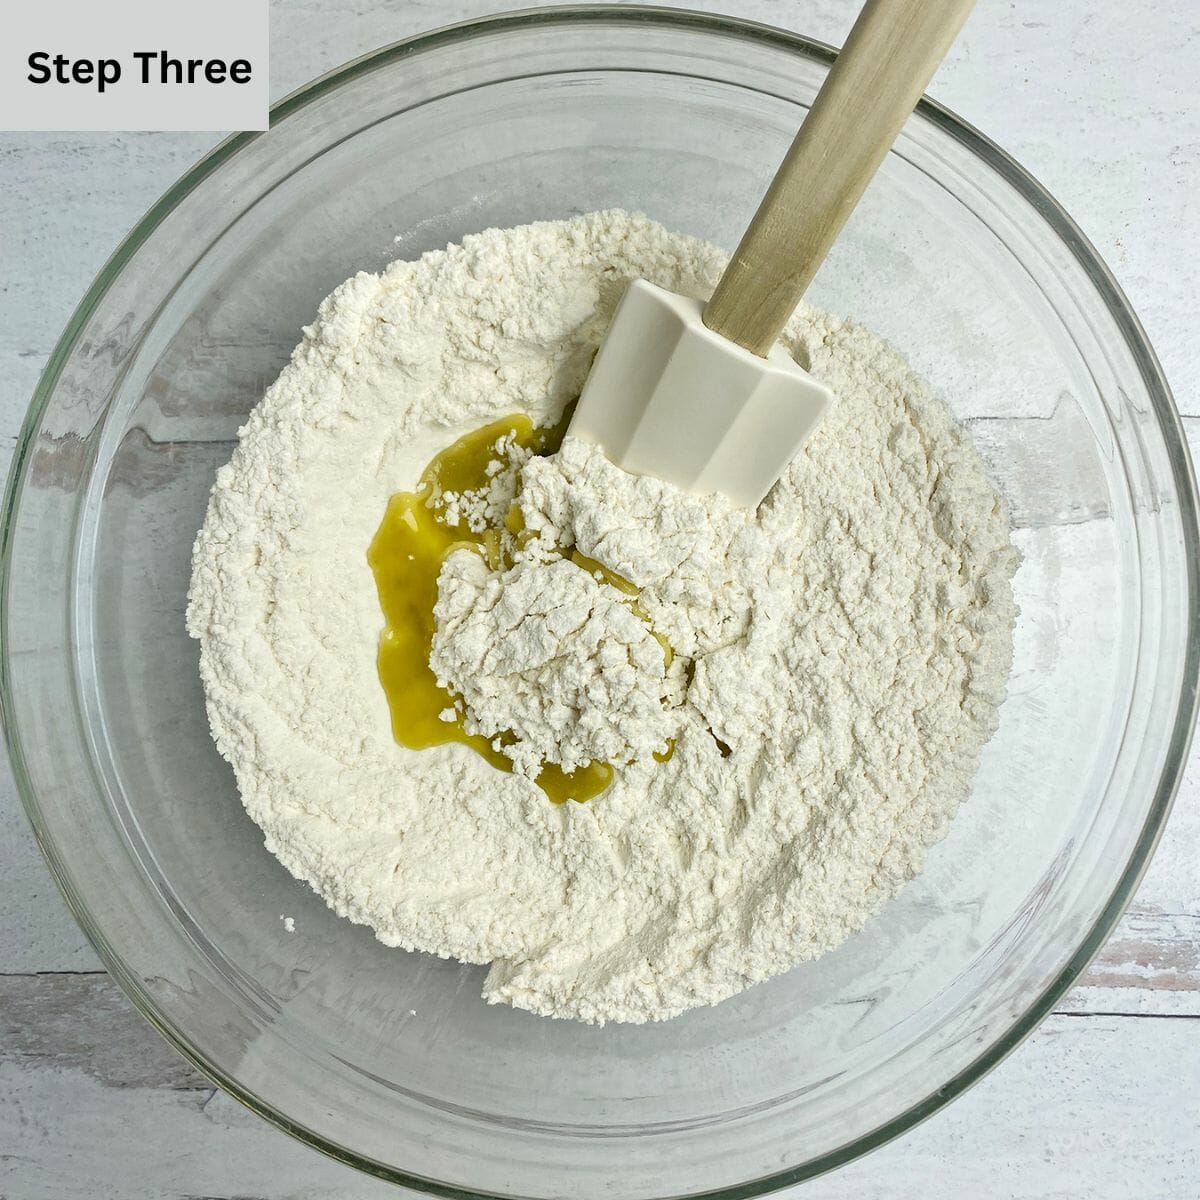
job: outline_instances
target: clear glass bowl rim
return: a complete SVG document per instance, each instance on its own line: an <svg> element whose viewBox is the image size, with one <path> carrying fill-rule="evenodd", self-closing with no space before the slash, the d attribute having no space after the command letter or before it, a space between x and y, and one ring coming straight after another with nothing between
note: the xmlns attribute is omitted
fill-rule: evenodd
<svg viewBox="0 0 1200 1200"><path fill-rule="evenodd" d="M1187 546L1188 633L1183 684L1163 770L1143 829L1105 907L1061 973L1029 1007L1006 1034L932 1094L855 1141L805 1164L722 1189L688 1195L688 1200L742 1200L796 1184L843 1165L906 1132L977 1082L1034 1031L1100 950L1133 895L1161 836L1186 763L1200 699L1200 540L1196 480L1178 410L1152 347L1122 290L1091 243L1052 195L998 145L945 107L924 96L915 111L982 161L1033 207L1083 269L1121 334L1146 386L1169 456ZM243 131L224 139L171 186L118 245L74 311L41 374L18 438L7 482L0 533L0 717L17 787L42 852L70 910L111 974L144 1017L196 1068L254 1113L332 1158L387 1181L454 1200L512 1200L506 1196L462 1189L413 1175L353 1153L294 1122L231 1079L158 1012L142 984L110 946L75 889L68 865L43 832L38 800L25 767L7 652L11 555L17 513L34 440L61 373L87 321L143 242L190 193L226 161L263 133ZM271 106L271 127L357 76L419 55L491 35L526 29L603 23L718 34L777 49L829 66L838 52L827 44L765 24L728 16L647 5L569 5L505 12L442 27L371 51L311 81Z"/></svg>

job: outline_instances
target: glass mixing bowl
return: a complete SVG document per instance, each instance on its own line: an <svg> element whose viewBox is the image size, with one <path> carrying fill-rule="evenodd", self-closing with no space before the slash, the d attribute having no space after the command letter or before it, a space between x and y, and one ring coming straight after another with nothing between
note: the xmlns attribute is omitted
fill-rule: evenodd
<svg viewBox="0 0 1200 1200"><path fill-rule="evenodd" d="M266 852L208 735L194 645L183 631L190 549L216 469L228 458L236 431L328 291L345 277L483 229L617 205L645 211L673 228L732 246L832 61L829 50L789 34L724 18L623 7L526 12L441 31L360 59L279 104L270 134L233 136L183 178L135 229L88 293L49 362L22 434L4 513L3 711L16 774L40 842L68 902L114 975L147 1017L201 1070L279 1127L368 1172L444 1195L623 1197L756 1194L826 1170L893 1137L970 1085L1034 1027L1102 943L1148 860L1178 780L1197 702L1196 495L1177 415L1149 346L1109 273L1056 202L995 146L933 103L920 106L815 283L814 302L857 317L900 346L971 430L1008 502L1024 563L1015 583L1021 609L1009 696L971 797L921 876L840 950L715 1007L656 1026L592 1028L484 1005L480 969L388 949L331 913Z"/></svg>

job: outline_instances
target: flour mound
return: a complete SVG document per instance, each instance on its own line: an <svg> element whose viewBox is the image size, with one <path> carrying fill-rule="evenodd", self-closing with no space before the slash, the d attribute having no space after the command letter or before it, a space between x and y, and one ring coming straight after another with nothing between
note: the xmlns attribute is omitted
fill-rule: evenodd
<svg viewBox="0 0 1200 1200"><path fill-rule="evenodd" d="M567 437L559 453L551 458L533 458L525 465L517 498L526 528L554 543L573 545L584 554L605 564L642 590L639 599L651 623L678 654L689 657L737 639L745 630L753 581L771 553L751 513L738 508L723 495L694 496L656 478L632 475L613 465L595 446Z"/></svg>
<svg viewBox="0 0 1200 1200"><path fill-rule="evenodd" d="M501 748L519 773L535 779L545 761L573 771L593 760L624 765L666 750L673 724L668 709L682 699L679 673L669 671L664 647L616 591L568 559L545 561L527 555L508 571L492 571L473 548L449 554L440 574L436 632L429 664L443 685L466 702L466 730L489 737L512 732L517 741Z"/></svg>
<svg viewBox="0 0 1200 1200"><path fill-rule="evenodd" d="M579 391L624 286L636 276L697 299L709 295L726 261L719 250L623 212L609 212L469 236L462 244L347 281L327 299L286 368L248 419L231 462L220 471L195 549L187 628L200 641L200 667L214 737L271 852L342 915L371 927L384 943L488 965L486 1000L593 1022L658 1020L723 999L843 943L918 870L970 789L982 746L995 728L1011 660L1015 555L1002 508L969 441L897 354L860 326L801 307L782 339L838 397L830 413L756 513L736 513L717 497L689 497L626 475L568 439L557 458L524 462L519 476L457 501L463 522L490 521L515 489L535 539L571 546L641 587L640 609L688 667L679 693L647 624L572 563L546 556L494 579L476 556L451 555L444 567L437 666L475 709L475 720L519 723L531 749L629 759L606 792L584 804L553 805L525 772L502 773L462 744L412 752L395 744L375 661L383 621L366 552L393 492L412 490L425 463L461 434L519 410L552 425ZM561 585L565 611L516 612ZM644 755L669 725L675 751L665 763ZM567 714L586 726L574 741Z"/></svg>

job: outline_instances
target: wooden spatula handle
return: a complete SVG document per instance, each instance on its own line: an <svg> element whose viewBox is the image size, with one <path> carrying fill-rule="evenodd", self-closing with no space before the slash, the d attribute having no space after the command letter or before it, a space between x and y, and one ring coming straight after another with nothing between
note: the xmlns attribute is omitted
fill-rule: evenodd
<svg viewBox="0 0 1200 1200"><path fill-rule="evenodd" d="M975 0L868 0L703 314L707 327L763 357L770 350L968 15Z"/></svg>

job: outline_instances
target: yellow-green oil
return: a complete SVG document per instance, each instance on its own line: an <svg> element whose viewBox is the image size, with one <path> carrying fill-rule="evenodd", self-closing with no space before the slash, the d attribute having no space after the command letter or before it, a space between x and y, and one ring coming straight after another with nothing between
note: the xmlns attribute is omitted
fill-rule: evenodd
<svg viewBox="0 0 1200 1200"><path fill-rule="evenodd" d="M488 486L488 467L507 438L537 454L552 454L561 443L569 416L553 427L535 428L527 416L517 413L465 435L435 457L423 472L415 491L394 494L367 554L386 622L378 653L378 672L389 706L393 735L399 744L415 750L457 741L469 746L499 770L512 771L512 760L492 746L494 740L465 731L461 711L454 721L443 720L441 714L454 706L454 696L439 686L428 662L435 629L434 610L439 572L448 553L461 546L476 546L494 570L502 566L502 533L493 527L477 533L447 524L439 497L446 492L461 493ZM554 803L588 800L604 791L614 777L611 765L594 761L568 773L552 762L545 764L535 781ZM632 585L594 561L573 556L580 568L603 573L604 579L628 594L637 594ZM521 533L520 512L514 509L505 522L510 533ZM511 743L512 734L500 734L499 745Z"/></svg>

